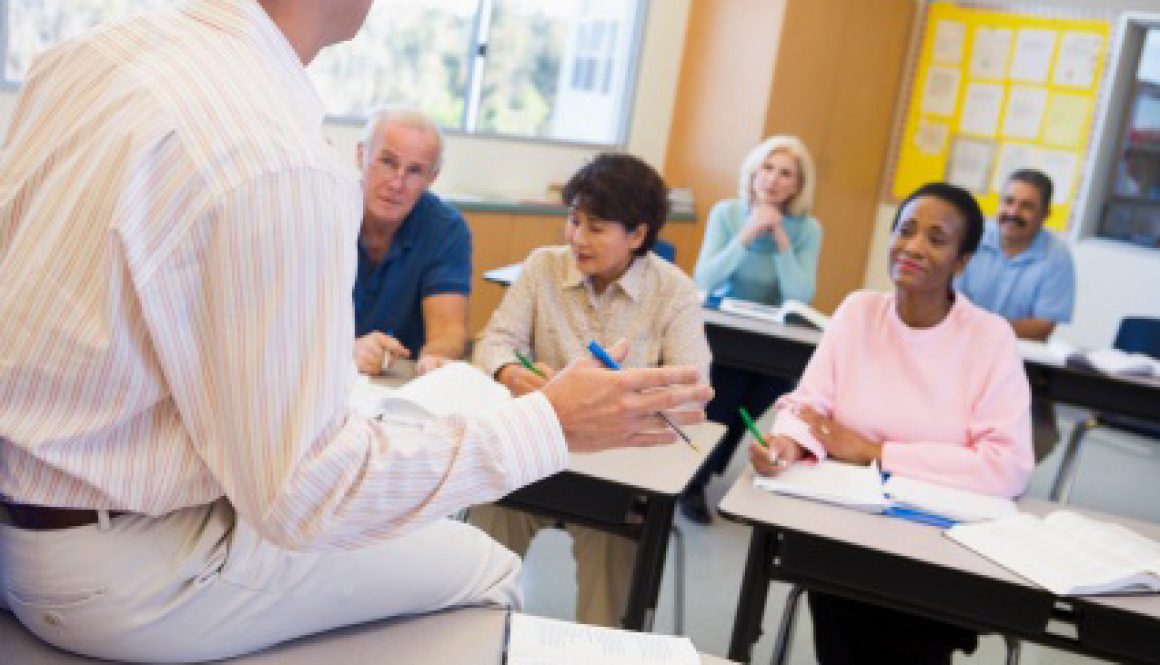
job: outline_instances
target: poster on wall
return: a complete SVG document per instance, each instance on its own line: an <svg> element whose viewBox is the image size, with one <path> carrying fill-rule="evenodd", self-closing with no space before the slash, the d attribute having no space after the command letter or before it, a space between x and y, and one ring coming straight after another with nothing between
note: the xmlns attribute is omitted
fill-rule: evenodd
<svg viewBox="0 0 1160 665"><path fill-rule="evenodd" d="M1016 168L1038 168L1050 176L1055 187L1053 211L1046 224L1051 228L1064 231L1069 220L1091 134L1099 89L1108 55L1110 25L1108 21L1012 11L952 2L931 2L928 7L921 49L912 77L913 83L902 137L897 145L892 192L899 199L925 182L942 179L962 185L975 193L986 215L993 215L998 206L999 192L1008 174Z"/></svg>

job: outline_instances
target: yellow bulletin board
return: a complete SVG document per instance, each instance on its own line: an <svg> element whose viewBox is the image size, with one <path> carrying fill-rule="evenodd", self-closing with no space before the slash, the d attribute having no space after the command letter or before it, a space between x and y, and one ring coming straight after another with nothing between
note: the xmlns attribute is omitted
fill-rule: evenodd
<svg viewBox="0 0 1160 665"><path fill-rule="evenodd" d="M900 199L927 181L947 180L973 191L988 217L996 212L1000 189L1008 174L1018 168L1038 168L1051 176L1055 191L1048 226L1060 231L1066 228L1082 174L1108 50L1110 23L1105 20L1054 17L967 6L954 2L934 2L929 5L921 48L913 78L901 144L898 148L892 194Z"/></svg>

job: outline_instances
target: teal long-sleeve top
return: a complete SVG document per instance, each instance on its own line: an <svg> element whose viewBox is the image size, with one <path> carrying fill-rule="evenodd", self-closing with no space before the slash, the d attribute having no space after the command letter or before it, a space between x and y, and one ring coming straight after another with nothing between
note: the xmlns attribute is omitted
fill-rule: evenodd
<svg viewBox="0 0 1160 665"><path fill-rule="evenodd" d="M783 216L783 224L791 244L789 251L780 252L772 235L762 234L747 247L740 241L740 233L749 215L749 207L741 200L732 199L719 202L711 210L700 254L694 272L694 279L700 288L711 294L780 306L786 299L809 303L815 295L817 263L822 236L821 226L813 216Z"/></svg>

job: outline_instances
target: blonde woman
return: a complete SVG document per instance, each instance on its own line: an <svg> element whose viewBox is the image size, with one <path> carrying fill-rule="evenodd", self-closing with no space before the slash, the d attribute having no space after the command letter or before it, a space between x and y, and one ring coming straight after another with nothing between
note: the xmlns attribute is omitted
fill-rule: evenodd
<svg viewBox="0 0 1160 665"><path fill-rule="evenodd" d="M804 144L797 137L781 135L766 139L747 155L740 168L738 198L721 201L712 208L694 275L697 285L710 294L780 306L786 299L809 303L814 296L818 255L822 236L821 224L811 215L815 183L814 164ZM703 489L712 475L723 473L745 430L737 412L741 405L757 416L766 410L778 396L793 387L788 381L713 364L710 377L717 394L706 411L709 418L727 425L727 433L681 500L682 513L692 521L705 524L711 520Z"/></svg>

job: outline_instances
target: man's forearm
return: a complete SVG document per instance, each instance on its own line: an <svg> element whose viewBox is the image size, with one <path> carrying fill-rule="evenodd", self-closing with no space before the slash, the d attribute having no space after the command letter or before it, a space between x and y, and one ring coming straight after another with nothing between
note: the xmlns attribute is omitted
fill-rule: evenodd
<svg viewBox="0 0 1160 665"><path fill-rule="evenodd" d="M1018 338L1023 339L1041 341L1046 341L1052 333L1056 324L1055 321L1033 318L1009 320Z"/></svg>

